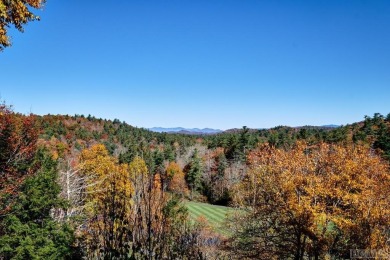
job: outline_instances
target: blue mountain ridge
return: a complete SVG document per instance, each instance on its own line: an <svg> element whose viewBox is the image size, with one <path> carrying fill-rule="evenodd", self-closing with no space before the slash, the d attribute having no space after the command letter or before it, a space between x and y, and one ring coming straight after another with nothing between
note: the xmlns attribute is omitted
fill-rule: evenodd
<svg viewBox="0 0 390 260"><path fill-rule="evenodd" d="M170 128L156 127L152 127L154 128L149 128L147 129L154 132L158 132L160 133L164 132L169 133L174 133L187 132L194 133L207 134L211 134L223 132L222 130L218 129L205 128L201 129L197 128L190 128L176 127Z"/></svg>
<svg viewBox="0 0 390 260"><path fill-rule="evenodd" d="M169 133L178 133L205 134L215 134L223 132L227 132L235 130L241 130L238 128L225 130L225 131L219 129L205 128L202 129L198 128L194 128L174 127L170 128L158 127L152 127L147 129L153 132L164 133L162 132ZM294 127L296 128L309 127L330 128L335 128L340 127L339 125L331 124L327 125L315 126L304 126ZM267 128L256 128L258 130L265 129Z"/></svg>

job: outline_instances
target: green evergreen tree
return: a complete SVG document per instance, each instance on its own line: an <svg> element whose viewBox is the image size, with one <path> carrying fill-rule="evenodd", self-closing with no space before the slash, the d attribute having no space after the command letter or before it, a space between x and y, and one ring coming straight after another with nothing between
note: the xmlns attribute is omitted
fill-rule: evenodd
<svg viewBox="0 0 390 260"><path fill-rule="evenodd" d="M164 155L165 159L169 161L170 162L175 161L175 156L176 158L175 152L172 147L171 145L166 145L166 148L164 150Z"/></svg>
<svg viewBox="0 0 390 260"><path fill-rule="evenodd" d="M196 191L200 190L202 186L202 165L200 157L199 159L198 151L199 150L195 149L191 158L190 162L187 166L185 170L187 174L186 175L186 180L188 184L191 189L191 199L193 196L193 192Z"/></svg>
<svg viewBox="0 0 390 260"><path fill-rule="evenodd" d="M390 161L390 128L383 122L382 121L379 125L377 133L377 139L374 143L374 148L378 148L382 150L383 152L383 158Z"/></svg>
<svg viewBox="0 0 390 260"><path fill-rule="evenodd" d="M57 176L56 163L49 156L39 152L37 156L40 167L36 174L28 178L22 186L20 195L8 215L0 217L0 259L63 259L70 258L72 252L71 247L73 240L73 232L70 227L63 223L55 221L51 216L53 209L65 208L66 202L59 198L60 188L56 181Z"/></svg>

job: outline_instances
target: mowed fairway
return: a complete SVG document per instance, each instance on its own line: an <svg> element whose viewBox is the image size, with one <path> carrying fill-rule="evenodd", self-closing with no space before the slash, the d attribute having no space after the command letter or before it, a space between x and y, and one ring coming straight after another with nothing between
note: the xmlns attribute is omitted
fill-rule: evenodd
<svg viewBox="0 0 390 260"><path fill-rule="evenodd" d="M229 231L227 230L225 221L227 216L237 211L233 208L226 207L197 202L186 202L186 206L188 207L191 218L195 221L201 216L204 216L207 220L209 225L217 232L224 235L229 235Z"/></svg>

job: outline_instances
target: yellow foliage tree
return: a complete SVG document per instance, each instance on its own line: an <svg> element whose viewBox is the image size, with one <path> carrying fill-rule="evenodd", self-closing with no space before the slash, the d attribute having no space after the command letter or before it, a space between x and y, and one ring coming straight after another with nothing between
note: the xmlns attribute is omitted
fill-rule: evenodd
<svg viewBox="0 0 390 260"><path fill-rule="evenodd" d="M81 152L80 161L84 176L88 176L86 188L86 217L87 221L82 230L83 236L82 242L86 249L86 258L92 259L182 259L188 250L184 246L193 246L196 241L179 241L183 237L187 237L191 231L185 224L187 220L187 209L181 205L179 200L164 193L161 184L161 176L150 172L143 158L137 157L128 165L118 164L117 160L110 156L103 145L96 145Z"/></svg>
<svg viewBox="0 0 390 260"><path fill-rule="evenodd" d="M369 149L361 146L350 146L344 147L335 145L323 144L316 146L309 146L305 143L298 143L292 150L280 150L265 144L249 155L251 169L238 188L235 199L237 203L250 209L251 213L243 218L242 225L238 226L236 241L236 245L246 253L253 254L257 257L303 259L308 256L316 259L323 258L326 254L338 257L349 257L349 250L355 248L385 249L388 239L390 186L389 181L389 165L384 162Z"/></svg>
<svg viewBox="0 0 390 260"><path fill-rule="evenodd" d="M19 31L23 31L23 26L29 22L35 20L39 20L39 17L33 14L29 9L29 7L36 8L41 8L45 1L43 0L0 0L0 52L5 47L11 46L11 43L9 37L7 34L7 29L11 24L15 26Z"/></svg>
<svg viewBox="0 0 390 260"><path fill-rule="evenodd" d="M131 238L131 228L129 221L132 209L133 202L134 187L130 179L130 173L128 165L122 164L118 164L117 160L109 155L104 145L99 144L83 151L80 160L82 164L83 173L89 176L86 190L87 198L87 209L88 223L84 233L87 245L88 257L95 258L111 258L120 257L127 254L130 250L130 246L128 242Z"/></svg>

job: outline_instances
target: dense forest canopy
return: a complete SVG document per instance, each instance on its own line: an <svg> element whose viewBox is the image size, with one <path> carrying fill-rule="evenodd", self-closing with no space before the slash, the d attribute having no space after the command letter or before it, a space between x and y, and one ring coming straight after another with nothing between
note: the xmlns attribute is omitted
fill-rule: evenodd
<svg viewBox="0 0 390 260"><path fill-rule="evenodd" d="M82 115L49 115L43 116L18 114L3 102L0 108L0 259L81 259L222 259L227 258L296 259L349 258L349 249L388 249L390 216L389 211L390 185L389 181L390 139L390 115L375 114L371 117L366 116L363 121L335 128L306 126L296 127L279 126L271 129L254 130L247 128L210 135L196 135L157 133L141 128L137 128L119 120L108 120ZM218 232L201 213L197 218L190 214L186 205L190 200L235 208L237 212L230 216L218 216L227 220L225 232Z"/></svg>

